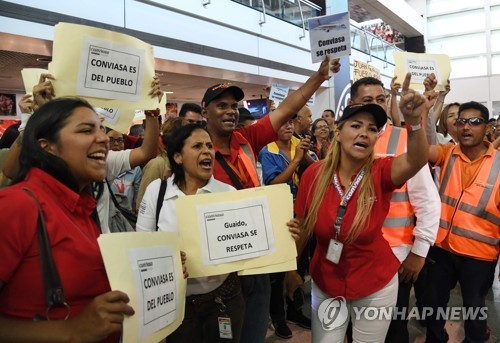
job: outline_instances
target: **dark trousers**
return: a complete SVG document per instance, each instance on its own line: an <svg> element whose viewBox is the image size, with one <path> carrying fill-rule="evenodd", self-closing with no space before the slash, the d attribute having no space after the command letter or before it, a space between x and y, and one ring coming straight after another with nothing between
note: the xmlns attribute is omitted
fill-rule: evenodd
<svg viewBox="0 0 500 343"><path fill-rule="evenodd" d="M270 285L269 274L261 274L257 275L240 276L240 280L245 301L245 314L240 342L243 343L263 343L266 337L269 319L269 310L271 287Z"/></svg>
<svg viewBox="0 0 500 343"><path fill-rule="evenodd" d="M481 315L486 307L485 299L493 280L496 261L483 261L467 257L456 255L438 247L431 247L427 257L435 263L428 264L428 287L427 300L428 306L432 307L433 313L426 318L427 326L427 332L426 343L433 343L448 342L448 336L444 329L446 318L437 314L438 308L441 313L446 313L446 309L450 296L450 291L455 287L457 282L460 282L464 309L471 311L478 311L478 317L464 320L465 338L464 342L471 343L480 343L485 342L487 320Z"/></svg>
<svg viewBox="0 0 500 343"><path fill-rule="evenodd" d="M194 295L186 297L185 311L184 320L179 328L166 338L166 343L219 343L240 342L240 338L243 321L245 303L243 297L239 280L235 273L229 275L225 282L217 289L206 294ZM231 320L231 328L233 339L226 339L220 338L218 317L229 317ZM219 296L225 306L225 309L214 299Z"/></svg>
<svg viewBox="0 0 500 343"><path fill-rule="evenodd" d="M269 274L271 287L270 304L270 316L273 323L279 321L285 321L285 312L284 289L284 283L286 272L281 272L279 273L273 273Z"/></svg>
<svg viewBox="0 0 500 343"><path fill-rule="evenodd" d="M412 282L399 282L397 301L396 303L397 315L392 319L386 336L385 343L409 343L408 323L407 319L409 311L409 303L410 293L412 286Z"/></svg>

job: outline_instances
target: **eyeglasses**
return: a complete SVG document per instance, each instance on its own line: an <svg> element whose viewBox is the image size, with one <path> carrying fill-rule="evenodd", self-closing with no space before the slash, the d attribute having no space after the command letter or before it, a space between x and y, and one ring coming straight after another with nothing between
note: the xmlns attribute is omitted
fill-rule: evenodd
<svg viewBox="0 0 500 343"><path fill-rule="evenodd" d="M327 126L319 125L321 126L316 126L316 129L329 129L329 127Z"/></svg>
<svg viewBox="0 0 500 343"><path fill-rule="evenodd" d="M122 138L116 138L116 139L112 137L111 138L110 136L109 141L111 144L115 143L119 144L124 143L124 139Z"/></svg>
<svg viewBox="0 0 500 343"><path fill-rule="evenodd" d="M467 123L471 125L472 126L477 126L481 125L486 122L485 121L484 119L477 117L472 118L464 119L466 118L460 118L456 119L455 125L458 126L465 126Z"/></svg>

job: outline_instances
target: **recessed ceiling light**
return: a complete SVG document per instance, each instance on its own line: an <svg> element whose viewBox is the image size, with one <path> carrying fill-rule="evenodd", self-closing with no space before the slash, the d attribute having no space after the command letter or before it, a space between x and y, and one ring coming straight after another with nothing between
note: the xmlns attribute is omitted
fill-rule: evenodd
<svg viewBox="0 0 500 343"><path fill-rule="evenodd" d="M174 94L174 92L172 91L166 91L163 93L168 94Z"/></svg>
<svg viewBox="0 0 500 343"><path fill-rule="evenodd" d="M40 62L48 63L52 61L52 58L50 57L39 57L41 58L36 58L37 61Z"/></svg>

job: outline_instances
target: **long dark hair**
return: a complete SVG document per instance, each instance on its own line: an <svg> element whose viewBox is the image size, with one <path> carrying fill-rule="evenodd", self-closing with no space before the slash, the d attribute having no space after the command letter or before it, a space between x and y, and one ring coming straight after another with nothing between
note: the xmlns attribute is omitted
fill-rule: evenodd
<svg viewBox="0 0 500 343"><path fill-rule="evenodd" d="M174 156L177 153L181 153L186 141L192 134L196 130L202 130L208 133L207 130L198 124L188 124L183 126L182 126L173 132L168 143L167 148L167 154L170 164L172 172L174 175L174 183L180 188L185 187L185 177L183 168L175 161Z"/></svg>
<svg viewBox="0 0 500 343"><path fill-rule="evenodd" d="M74 191L79 192L76 180L70 171L66 162L62 159L44 150L40 145L38 140L44 138L50 143L58 144L60 137L60 130L65 126L68 119L73 113L76 108L83 107L93 110L92 106L84 99L64 97L52 100L43 105L33 114L28 122L24 131L21 150L19 160L19 169L13 181L15 183L23 181L28 173L33 168L38 168L46 172Z"/></svg>

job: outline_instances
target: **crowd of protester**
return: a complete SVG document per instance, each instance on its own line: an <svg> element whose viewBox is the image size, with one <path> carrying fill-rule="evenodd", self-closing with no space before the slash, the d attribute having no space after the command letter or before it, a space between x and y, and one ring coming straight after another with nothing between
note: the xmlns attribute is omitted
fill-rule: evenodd
<svg viewBox="0 0 500 343"><path fill-rule="evenodd" d="M138 218L127 231L180 232L174 202L181 196L229 191L283 183L288 184L294 200L294 217L286 224L297 245L297 271L242 276L232 273L203 278L188 278L184 322L165 342L220 342L219 321L221 308L230 319L233 342L264 343L270 321L277 337L292 338L289 321L312 331L313 342L409 342L408 318L410 290L414 287L418 307L435 310L425 318L428 342L447 342L448 336L437 309L447 306L450 289L460 282L464 307L482 308L493 280L500 249L499 120L490 120L489 110L478 102L445 103L451 88L448 82L445 91L435 92L437 81L432 74L425 79L423 94L410 89L410 74L400 83L394 77L389 93L380 80L366 76L352 84L349 104L337 118L334 111L326 108L316 120L306 102L325 80L341 68L337 59L331 65L328 56L308 81L259 121L238 104L246 97L242 88L222 83L209 87L199 103L186 103L180 109L168 102L163 123L158 109L145 110L145 123L132 127L128 135L103 127L101 120L89 103L79 98L58 98L51 85L52 76L44 74L30 96L22 97L23 120L2 137L2 173L0 203L4 212L0 233L0 342L57 341L118 342L124 316L135 315L127 294L110 288L97 242L98 235L122 230L113 225L117 209L125 209ZM65 306L56 306L47 313L44 288L38 260L42 247L37 238L42 213L51 239L49 245L65 288ZM328 331L317 315L323 301L332 298L345 299L347 321ZM485 342L489 333L486 318L465 320L466 342ZM370 320L353 309L369 306L381 309L404 309L402 317ZM312 280L312 319L304 315L304 285L308 274ZM373 32L394 43L398 36L386 24ZM152 80L150 96L161 94L157 77ZM190 257L181 252L183 262Z"/></svg>

